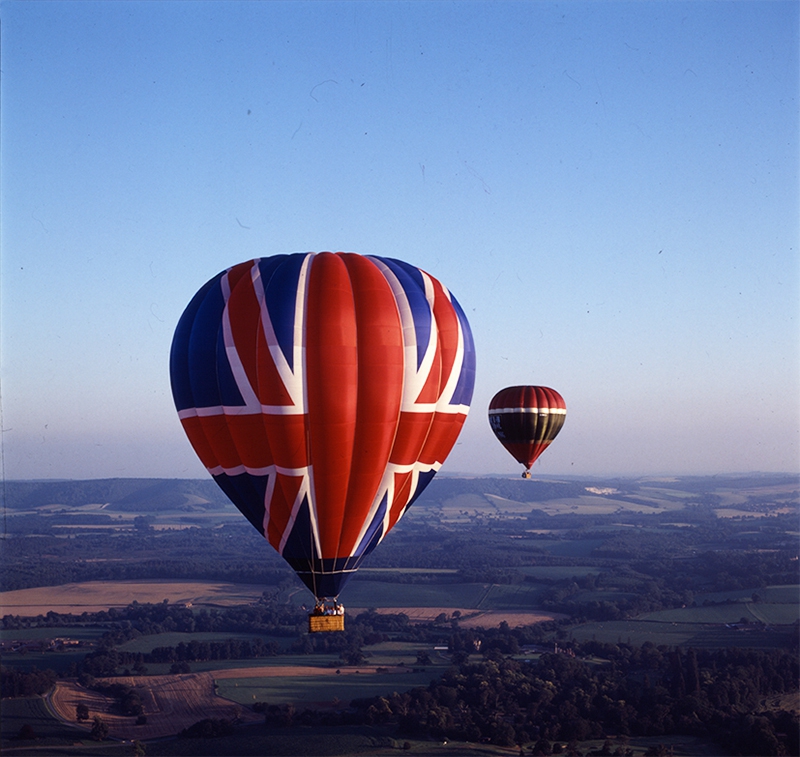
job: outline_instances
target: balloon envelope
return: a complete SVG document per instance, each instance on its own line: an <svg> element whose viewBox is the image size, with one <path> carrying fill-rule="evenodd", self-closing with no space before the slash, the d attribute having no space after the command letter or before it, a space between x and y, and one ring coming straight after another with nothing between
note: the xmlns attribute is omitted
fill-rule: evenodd
<svg viewBox="0 0 800 757"><path fill-rule="evenodd" d="M182 425L199 458L228 497L299 575L316 597L335 597L362 561L386 535L437 472L455 442L466 417L473 392L475 365L473 340L466 317L454 297L432 276L399 260L329 252L281 255L244 262L220 273L199 290L184 312L175 331L170 358L171 389Z"/></svg>
<svg viewBox="0 0 800 757"><path fill-rule="evenodd" d="M563 426L566 415L566 405L560 394L551 388L539 386L515 386L500 390L492 399L489 406L489 420L491 428L499 440L515 459L529 470L535 461L551 443Z"/></svg>

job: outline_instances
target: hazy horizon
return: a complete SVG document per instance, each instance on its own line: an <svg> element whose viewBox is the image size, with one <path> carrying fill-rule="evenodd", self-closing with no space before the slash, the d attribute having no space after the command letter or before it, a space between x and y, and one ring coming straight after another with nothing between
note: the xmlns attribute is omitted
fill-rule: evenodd
<svg viewBox="0 0 800 757"><path fill-rule="evenodd" d="M574 474L570 473L541 475L533 475L529 480L533 482L539 481L548 482L566 479L590 480L601 479L642 480L663 480L693 478L711 479L718 478L783 477L800 478L800 473L788 471L737 471L701 474L659 473L624 474ZM205 477L185 476L136 476L132 475L73 478L60 477L50 478L5 478L9 483L37 483L117 480L166 480L213 481L212 477L206 473ZM475 473L441 470L434 480L441 478L501 478L516 479L522 476L509 473Z"/></svg>
<svg viewBox="0 0 800 757"><path fill-rule="evenodd" d="M216 273L241 261L285 252L342 250L400 258L433 274L458 298L473 329L477 359L475 395L465 428L439 475L519 475L522 469L494 439L485 412L492 396L505 385L540 384L559 390L568 405L565 428L533 468L533 477L623 477L800 472L800 300L798 156L798 4L793 2L511 2L149 3L11 2L3 3L2 44L2 374L2 476L8 480L208 477L182 432L169 390L168 355L177 320L195 292Z"/></svg>

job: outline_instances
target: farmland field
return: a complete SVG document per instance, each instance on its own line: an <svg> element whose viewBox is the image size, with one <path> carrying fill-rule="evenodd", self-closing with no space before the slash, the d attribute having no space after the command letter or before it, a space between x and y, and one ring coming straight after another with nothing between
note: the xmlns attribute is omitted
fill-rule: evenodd
<svg viewBox="0 0 800 757"><path fill-rule="evenodd" d="M613 644L626 643L637 646L647 642L651 642L657 645L684 646L695 636L701 627L691 623L657 623L635 620L592 622L572 627L568 633L570 638L581 642L590 640Z"/></svg>
<svg viewBox="0 0 800 757"><path fill-rule="evenodd" d="M388 589L386 583L356 578L347 585L341 599L346 607L371 607L387 609L397 607L438 607L443 606L477 608L486 587L480 584L455 584L445 583L437 585L423 584L392 584Z"/></svg>
<svg viewBox="0 0 800 757"><path fill-rule="evenodd" d="M449 658L441 656L428 645L405 642L383 642L366 648L367 659L360 665L344 665L332 655L311 655L281 656L251 663L251 667L230 667L211 671L220 695L243 704L251 704L256 701L290 702L303 707L326 707L338 702L346 705L353 698L379 695L425 685L438 676L450 665ZM416 657L422 649L428 652L431 661L421 666Z"/></svg>
<svg viewBox="0 0 800 757"><path fill-rule="evenodd" d="M11 746L24 746L25 742L13 741L19 732L21 727L26 724L31 726L37 738L35 744L39 747L67 743L71 744L76 738L77 734L75 730L55 719L49 710L44 699L40 697L4 698L0 702L0 726L2 730L2 746L4 751ZM74 720L74 709L72 714Z"/></svg>
<svg viewBox="0 0 800 757"><path fill-rule="evenodd" d="M727 626L723 623L663 622L634 619L615 621L591 622L572 627L569 631L569 638L580 642L594 640L610 644L625 643L637 646L648 642L659 645L706 648L742 647L772 649L786 649L798 635L794 626L764 627L757 626L741 627Z"/></svg>
<svg viewBox="0 0 800 757"><path fill-rule="evenodd" d="M301 708L345 706L354 698L384 695L393 691L404 691L417 686L426 686L433 680L441 675L447 665L431 665L424 668L401 668L379 673L374 666L359 666L358 671L341 668L341 674L336 675L336 669L317 669L313 672L306 669L279 669L279 674L267 676L248 675L261 669L249 669L247 677L232 678L238 671L227 671L232 677L216 677L217 691L222 696L242 704L251 704L257 701L292 703Z"/></svg>
<svg viewBox="0 0 800 757"><path fill-rule="evenodd" d="M750 622L756 622L768 624L788 625L798 620L798 605L737 602L737 603L667 610L660 611L641 616L639 620L648 620L662 622L718 623L724 624L737 623L743 618Z"/></svg>
<svg viewBox="0 0 800 757"><path fill-rule="evenodd" d="M57 637L89 642L99 639L104 634L104 629L80 626L8 629L0 629L0 641L6 642L16 640L49 640Z"/></svg>
<svg viewBox="0 0 800 757"><path fill-rule="evenodd" d="M51 612L76 614L106 610L112 607L124 607L135 601L142 603L159 603L166 599L171 603L216 606L229 606L254 602L262 595L263 587L256 585L218 582L190 581L152 581L96 581L0 592L0 612L4 614L34 616Z"/></svg>
<svg viewBox="0 0 800 757"><path fill-rule="evenodd" d="M698 594L695 598L698 605L706 601L717 603L732 601L751 601L752 595L757 594L760 602L800 605L800 585L789 585L769 586L753 589L734 590L721 592Z"/></svg>
<svg viewBox="0 0 800 757"><path fill-rule="evenodd" d="M491 628L499 626L502 622L506 622L511 627L534 624L560 618L567 617L557 613L529 610L479 610L462 608L442 607L395 607L391 608L377 609L378 613L388 614L401 613L405 614L412 623L433 622L443 613L449 621L455 612L461 613L458 623L460 628L471 628L480 627ZM355 608L355 612L367 608Z"/></svg>

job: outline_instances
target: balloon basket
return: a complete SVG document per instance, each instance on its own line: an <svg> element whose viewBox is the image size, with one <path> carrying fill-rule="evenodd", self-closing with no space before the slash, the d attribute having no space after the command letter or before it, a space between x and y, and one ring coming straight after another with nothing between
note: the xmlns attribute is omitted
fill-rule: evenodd
<svg viewBox="0 0 800 757"><path fill-rule="evenodd" d="M344 607L335 600L318 601L313 611L309 614L308 623L308 627L309 633L344 631Z"/></svg>

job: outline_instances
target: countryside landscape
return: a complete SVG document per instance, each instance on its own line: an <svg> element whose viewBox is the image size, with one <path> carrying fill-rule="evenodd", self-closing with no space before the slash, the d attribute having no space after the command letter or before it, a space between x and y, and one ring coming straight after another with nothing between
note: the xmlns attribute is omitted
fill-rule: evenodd
<svg viewBox="0 0 800 757"><path fill-rule="evenodd" d="M344 633L307 634L307 615L314 598L210 480L136 479L5 482L2 576L3 754L125 755L353 755L357 754L798 755L798 632L800 624L800 478L788 474L744 476L522 480L518 478L447 476L437 477L340 595L346 611Z"/></svg>

